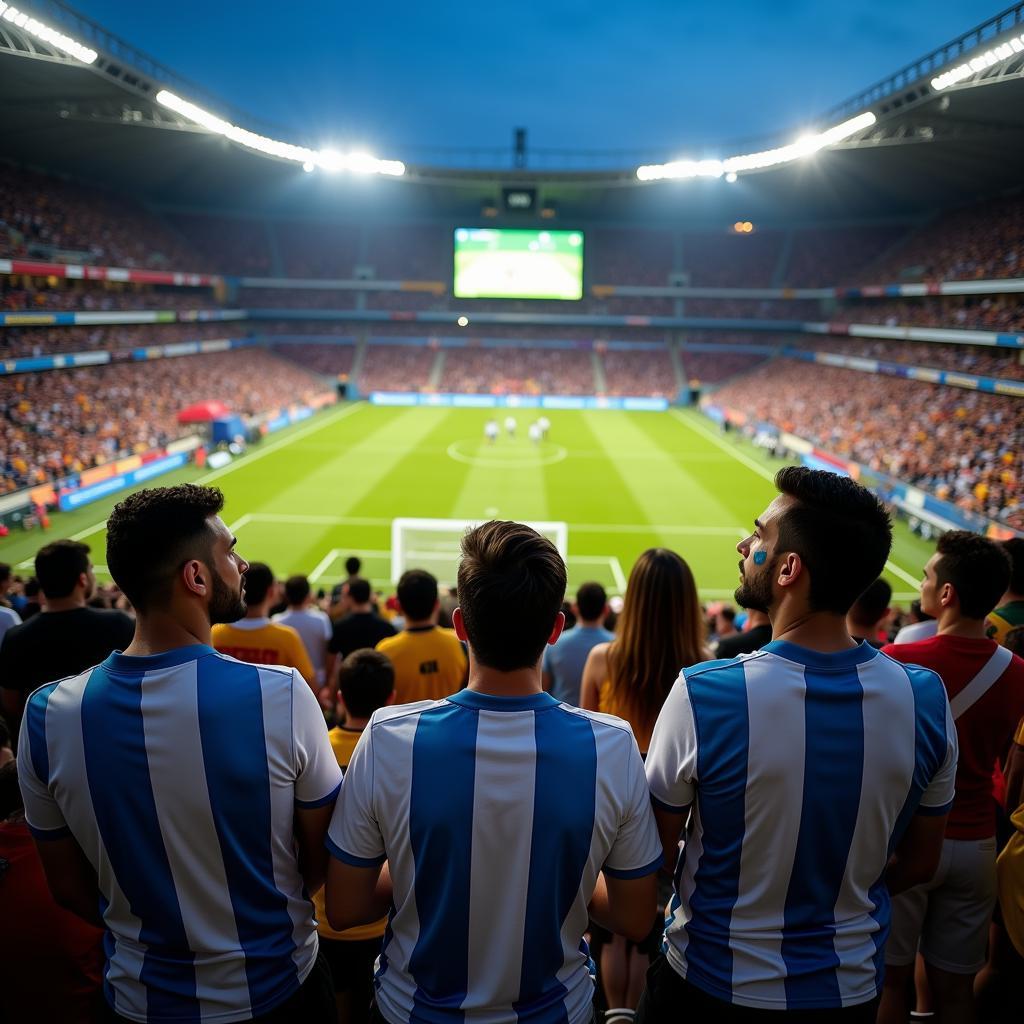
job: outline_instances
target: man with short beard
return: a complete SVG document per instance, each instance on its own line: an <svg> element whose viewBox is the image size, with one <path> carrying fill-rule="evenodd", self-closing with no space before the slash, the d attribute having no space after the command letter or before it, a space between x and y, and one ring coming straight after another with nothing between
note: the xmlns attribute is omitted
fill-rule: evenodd
<svg viewBox="0 0 1024 1024"><path fill-rule="evenodd" d="M739 544L741 583L736 602L769 615L774 638L757 653L686 667L673 687L656 724L645 765L668 867L677 862L674 894L666 915L665 958L652 966L637 1014L638 1024L661 1024L685 1019L727 1022L767 1019L874 1023L882 977L882 955L890 925L890 896L932 876L938 860L956 772L957 739L942 681L933 672L893 661L847 633L846 614L858 596L881 573L891 546L890 518L875 497L847 477L789 466L775 477L780 494L754 522L754 533Z"/></svg>
<svg viewBox="0 0 1024 1024"><path fill-rule="evenodd" d="M17 763L27 817L56 903L108 931L105 993L112 1021L331 1021L334 1017L333 984L318 945L309 895L322 886L326 865L324 837L342 778L315 695L293 668L244 664L213 650L210 627L245 615L245 563L220 517L224 496L215 488L185 485L140 491L116 505L107 524L107 568L138 613L131 645L90 670L41 687L28 697Z"/></svg>

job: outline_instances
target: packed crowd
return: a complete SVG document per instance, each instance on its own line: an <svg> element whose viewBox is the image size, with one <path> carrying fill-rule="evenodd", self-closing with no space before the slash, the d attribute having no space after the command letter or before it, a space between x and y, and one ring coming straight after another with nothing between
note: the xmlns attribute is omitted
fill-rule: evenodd
<svg viewBox="0 0 1024 1024"><path fill-rule="evenodd" d="M261 349L194 356L143 363L128 363L0 377L0 460L5 491L45 482L124 456L159 447L196 429L178 423L176 414L195 402L217 399L239 414L255 415L304 401L324 391L323 382L308 372Z"/></svg>
<svg viewBox="0 0 1024 1024"><path fill-rule="evenodd" d="M939 537L910 620L895 632L889 585L880 576L893 540L886 508L850 478L789 466L775 478L779 493L740 543L739 607L700 605L696 580L682 555L660 547L639 555L614 613L601 585L585 582L567 605L565 564L552 544L521 523L487 522L464 536L456 592L446 595L427 571L408 569L391 597L375 594L355 557L329 594L244 557L221 518L222 493L193 485L142 491L119 503L107 524L106 562L115 583L98 590L87 546L60 540L39 550L31 582L0 566L0 910L5 1009L11 1021L169 1021L209 1014L220 1020L357 1024L460 1020L610 1022L801 1020L905 1024L912 1010L948 1024L1006 1024L1020 1013L1016 987L1024 957L1024 659L1024 544L955 531Z"/></svg>
<svg viewBox="0 0 1024 1024"><path fill-rule="evenodd" d="M595 382L592 356L590 351L569 349L487 348L468 347L446 350L440 390L453 392L511 394L554 394L587 395L595 393Z"/></svg>
<svg viewBox="0 0 1024 1024"><path fill-rule="evenodd" d="M845 303L828 314L827 319L834 322L897 325L1006 332L1015 332L1024 329L1024 308L1016 295L965 299L955 296L897 300L880 302L868 300Z"/></svg>
<svg viewBox="0 0 1024 1024"><path fill-rule="evenodd" d="M424 391L430 384L431 371L435 364L437 353L436 348L431 346L375 344L367 347L358 382L361 389L367 393L374 391Z"/></svg>
<svg viewBox="0 0 1024 1024"><path fill-rule="evenodd" d="M138 268L182 270L195 272L205 269L195 252L167 224L141 207L111 193L5 164L0 166L0 258L34 258Z"/></svg>
<svg viewBox="0 0 1024 1024"><path fill-rule="evenodd" d="M825 287L852 282L865 266L871 266L908 231L906 224L880 224L876 225L848 225L832 228L804 228L793 232L792 246L785 269L784 282L788 287ZM887 279L872 276L871 283L887 283Z"/></svg>
<svg viewBox="0 0 1024 1024"><path fill-rule="evenodd" d="M242 321L215 321L166 324L76 326L66 327L11 327L0 332L0 359L93 351L123 352L131 349L229 337L243 337L252 331L252 325Z"/></svg>
<svg viewBox="0 0 1024 1024"><path fill-rule="evenodd" d="M885 341L828 336L824 337L792 339L790 344L807 350L829 352L878 360L961 372L1004 379L1024 380L1024 364L1021 350L986 346L936 343Z"/></svg>
<svg viewBox="0 0 1024 1024"><path fill-rule="evenodd" d="M1020 460L1024 445L1024 404L1019 399L879 375L870 377L870 388L857 371L779 359L723 386L715 395L715 401L725 407L741 410L752 420L772 423L829 451L918 486L962 508L1024 529L1024 478Z"/></svg>
<svg viewBox="0 0 1024 1024"><path fill-rule="evenodd" d="M912 233L880 261L863 270L861 280L872 283L906 280L960 280L1017 278L1024 274L1022 243L1024 239L1024 198L1017 196L980 202L940 216Z"/></svg>
<svg viewBox="0 0 1024 1024"><path fill-rule="evenodd" d="M606 382L606 393L612 395L663 397L674 401L679 390L676 370L668 349L626 351L619 349L607 349L599 355Z"/></svg>
<svg viewBox="0 0 1024 1024"><path fill-rule="evenodd" d="M730 352L717 353L687 350L682 350L681 357L685 375L688 381L695 382L702 386L719 384L739 375L750 371L766 359L765 355Z"/></svg>
<svg viewBox="0 0 1024 1024"><path fill-rule="evenodd" d="M350 374L355 356L355 347L354 343L342 344L290 343L273 345L272 350L279 356L294 362L308 370L325 376L336 377Z"/></svg>
<svg viewBox="0 0 1024 1024"><path fill-rule="evenodd" d="M100 282L67 282L55 278L51 283L43 277L12 276L0 276L0 312L29 310L34 311L122 311L142 309L168 309L181 310L218 308L210 288L162 287L129 284L125 285Z"/></svg>

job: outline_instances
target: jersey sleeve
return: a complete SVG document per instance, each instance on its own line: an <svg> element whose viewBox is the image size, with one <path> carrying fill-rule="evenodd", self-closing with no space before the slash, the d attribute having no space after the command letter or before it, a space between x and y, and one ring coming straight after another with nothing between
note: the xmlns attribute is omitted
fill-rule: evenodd
<svg viewBox="0 0 1024 1024"><path fill-rule="evenodd" d="M628 780L628 790L624 814L612 848L603 867L604 872L612 877L624 879L637 878L651 874L659 869L663 858L663 850L651 805L650 793L641 756L635 741L631 739L625 776Z"/></svg>
<svg viewBox="0 0 1024 1024"><path fill-rule="evenodd" d="M684 670L670 692L656 722L646 761L646 773L652 800L662 809L672 812L681 812L693 802L697 777L697 734Z"/></svg>
<svg viewBox="0 0 1024 1024"><path fill-rule="evenodd" d="M311 809L330 804L336 797L340 788L342 774L333 751L324 717L315 695L296 669L292 669L293 736L296 778L295 783L295 802L300 808Z"/></svg>
<svg viewBox="0 0 1024 1024"><path fill-rule="evenodd" d="M958 737L948 702L946 700L945 715L946 743L943 760L927 786L918 807L918 812L927 815L942 815L948 813L953 803L955 791L955 780L958 761Z"/></svg>
<svg viewBox="0 0 1024 1024"><path fill-rule="evenodd" d="M46 694L50 686L29 698L21 724L17 758L18 779L24 803L26 821L33 836L38 840L60 839L70 834L65 818L49 789L49 757L45 736Z"/></svg>
<svg viewBox="0 0 1024 1024"><path fill-rule="evenodd" d="M373 720L364 731L357 742L345 774L345 778L328 832L326 844L331 855L344 863L357 867L375 867L386 859L385 848L373 801L374 758L373 751Z"/></svg>

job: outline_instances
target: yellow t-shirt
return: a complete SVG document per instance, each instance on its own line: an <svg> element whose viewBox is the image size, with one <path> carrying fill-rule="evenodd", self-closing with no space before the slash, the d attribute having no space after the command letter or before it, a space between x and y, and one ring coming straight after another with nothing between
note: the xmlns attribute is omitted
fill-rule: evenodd
<svg viewBox="0 0 1024 1024"><path fill-rule="evenodd" d="M988 627L987 636L1003 646L1009 632L1015 628L1024 625L1024 601L1014 601L996 609L987 616Z"/></svg>
<svg viewBox="0 0 1024 1024"><path fill-rule="evenodd" d="M279 665L297 668L310 685L315 681L315 671L298 632L291 627L266 620L243 620L239 623L214 625L212 632L212 643L216 650L245 662L263 665ZM251 628L240 624L252 621L255 625Z"/></svg>
<svg viewBox="0 0 1024 1024"><path fill-rule="evenodd" d="M440 700L458 691L463 686L468 661L462 645L452 630L432 627L408 629L394 636L380 640L376 649L388 657L395 669L395 703L409 703L422 700Z"/></svg>
<svg viewBox="0 0 1024 1024"><path fill-rule="evenodd" d="M315 917L318 923L318 932L321 937L341 941L357 941L380 938L384 935L387 922L386 917L372 923L353 927L342 931L336 931L327 923L324 890L320 889L314 896ZM339 765L343 770L347 767L362 731L337 727L329 731L329 738Z"/></svg>

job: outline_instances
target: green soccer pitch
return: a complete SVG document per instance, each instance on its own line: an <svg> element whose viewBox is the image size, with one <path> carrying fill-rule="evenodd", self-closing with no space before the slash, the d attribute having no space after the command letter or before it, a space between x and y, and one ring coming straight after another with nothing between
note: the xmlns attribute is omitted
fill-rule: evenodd
<svg viewBox="0 0 1024 1024"><path fill-rule="evenodd" d="M490 410L378 407L359 402L332 408L263 442L223 469L210 472L191 467L152 481L155 486L187 481L217 484L227 496L224 518L237 536L243 557L268 562L279 577L302 571L326 589L344 576L343 561L350 553L363 557L364 571L380 587L390 586L391 521L397 517L481 520L496 518L567 522L570 590L587 579L597 579L613 593L621 592L635 557L650 546L671 546L690 563L704 599L729 598L738 581L736 545L775 493L771 480L780 464L741 439L724 436L698 412L546 411L551 427L547 440L536 446L525 436L537 410L518 410L516 438L502 434L492 446L482 432ZM121 494L71 513L55 514L50 532L16 533L0 543L0 559L26 572L36 549L48 540L69 536L90 543L99 576L104 577L104 519ZM931 547L899 523L887 573L901 605L912 600ZM499 423L509 413L498 409Z"/></svg>

